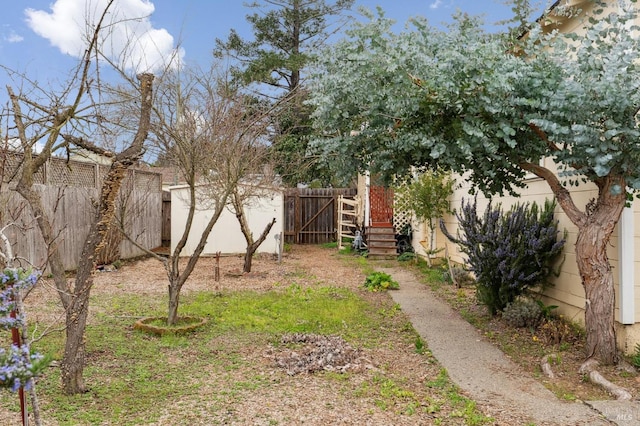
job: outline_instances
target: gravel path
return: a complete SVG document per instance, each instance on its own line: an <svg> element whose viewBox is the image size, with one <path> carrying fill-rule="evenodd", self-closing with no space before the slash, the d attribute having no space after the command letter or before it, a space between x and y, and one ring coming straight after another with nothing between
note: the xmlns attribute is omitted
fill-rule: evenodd
<svg viewBox="0 0 640 426"><path fill-rule="evenodd" d="M605 403L598 408L603 412L594 409L599 403L562 402L539 382L526 374L497 348L482 337L478 331L441 300L426 286L418 282L411 272L396 268L379 269L390 274L400 285L400 290L389 292L395 301L410 318L416 330L426 342L435 357L448 372L452 380L491 415L499 413L501 418L505 415L512 416L515 424L558 425L605 425L618 424L627 426L638 424L635 416L627 416L623 419L617 418L616 411L607 412ZM627 405L626 409L632 409L633 405ZM609 420L624 420L615 422Z"/></svg>

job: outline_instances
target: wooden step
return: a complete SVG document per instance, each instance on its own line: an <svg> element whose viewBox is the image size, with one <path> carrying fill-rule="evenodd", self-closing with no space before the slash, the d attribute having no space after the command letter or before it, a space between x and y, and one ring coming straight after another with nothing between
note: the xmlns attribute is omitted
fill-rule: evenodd
<svg viewBox="0 0 640 426"><path fill-rule="evenodd" d="M397 252L395 248L389 249L385 249L368 247L368 258L373 259L397 259Z"/></svg>
<svg viewBox="0 0 640 426"><path fill-rule="evenodd" d="M380 231L376 232L367 232L366 235L370 236L373 238L378 238L378 237L382 238L386 238L390 236L395 239L395 232L392 230L388 230L385 232Z"/></svg>
<svg viewBox="0 0 640 426"><path fill-rule="evenodd" d="M367 233L367 237L373 239L379 239L383 240L390 239L395 239L395 233L391 232L386 232L388 233Z"/></svg>
<svg viewBox="0 0 640 426"><path fill-rule="evenodd" d="M393 224L389 222L372 222L370 228L393 228Z"/></svg>
<svg viewBox="0 0 640 426"><path fill-rule="evenodd" d="M395 232L393 228L393 226L371 226L367 227L367 232L375 233L382 232L382 233L389 232Z"/></svg>
<svg viewBox="0 0 640 426"><path fill-rule="evenodd" d="M396 249L397 245L397 241L395 239L393 240L376 240L368 239L367 242L368 246L378 248L378 247L383 248L391 248Z"/></svg>
<svg viewBox="0 0 640 426"><path fill-rule="evenodd" d="M366 228L366 232L369 255L370 258L377 259L393 259L397 257L397 241L395 237L395 231L392 225L387 222L372 223L372 226Z"/></svg>
<svg viewBox="0 0 640 426"><path fill-rule="evenodd" d="M393 255L396 256L397 252L395 248L389 248L373 247L369 246L369 254Z"/></svg>

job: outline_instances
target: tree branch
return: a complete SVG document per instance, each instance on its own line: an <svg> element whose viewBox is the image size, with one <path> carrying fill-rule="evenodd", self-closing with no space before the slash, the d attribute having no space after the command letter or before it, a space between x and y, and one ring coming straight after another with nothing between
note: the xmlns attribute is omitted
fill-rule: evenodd
<svg viewBox="0 0 640 426"><path fill-rule="evenodd" d="M115 154L113 152L98 146L91 142L90 142L83 138L74 136L73 135L63 134L62 136L67 143L72 144L96 154L111 158L115 157Z"/></svg>
<svg viewBox="0 0 640 426"><path fill-rule="evenodd" d="M559 203L569 218L576 226L581 227L586 223L587 215L576 206L570 193L560 182L556 175L553 172L546 168L537 164L529 162L522 162L518 164L522 169L532 173L546 181Z"/></svg>
<svg viewBox="0 0 640 426"><path fill-rule="evenodd" d="M544 141L552 152L556 152L561 150L554 142L549 139L547 134L541 129L536 125L532 123L528 124L532 131Z"/></svg>

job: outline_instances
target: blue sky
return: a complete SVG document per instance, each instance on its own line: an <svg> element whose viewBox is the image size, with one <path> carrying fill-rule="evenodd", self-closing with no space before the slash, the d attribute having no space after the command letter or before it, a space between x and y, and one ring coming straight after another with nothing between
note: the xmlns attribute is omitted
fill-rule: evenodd
<svg viewBox="0 0 640 426"><path fill-rule="evenodd" d="M3 2L3 9L0 19L0 65L22 72L46 87L47 82L63 79L78 61L72 54L83 44L76 26L87 9L94 8L107 0L12 0ZM235 28L240 34L250 36L249 28L244 16L252 10L243 6L243 0L116 0L120 16L143 16L153 11L149 19L137 22L126 30L144 34L140 39L157 47L155 55L149 62L158 61L158 57L169 54L179 42L185 63L197 63L206 67L212 59L211 53L216 37L225 39L231 29ZM458 9L474 14L484 14L486 22L490 24L510 16L510 9L500 0L357 0L355 4L372 9L379 5L385 12L386 16L398 20L398 30L409 17L420 15L427 17L432 24L450 20L452 14ZM9 81L5 72L0 72L0 99L6 99L4 87ZM148 60L133 55L139 61ZM114 49L119 49L116 41Z"/></svg>

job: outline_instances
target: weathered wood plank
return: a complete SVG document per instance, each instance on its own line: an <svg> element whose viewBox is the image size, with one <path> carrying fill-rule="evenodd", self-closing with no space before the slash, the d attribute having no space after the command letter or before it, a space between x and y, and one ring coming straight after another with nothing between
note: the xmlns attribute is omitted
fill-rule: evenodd
<svg viewBox="0 0 640 426"><path fill-rule="evenodd" d="M336 241L337 216L336 199L341 195L350 197L356 195L357 190L353 188L321 188L317 189L304 188L300 189L290 189L285 192L285 243L318 244Z"/></svg>
<svg viewBox="0 0 640 426"><path fill-rule="evenodd" d="M99 191L96 185L101 183L106 167L54 158L46 167L47 173L42 173L45 180L49 176L56 184L36 184L34 188L40 193L48 215L53 218L53 224L57 237L58 248L61 252L65 269L70 270L76 269L85 239L88 233ZM137 170L130 171L129 182L123 185L118 203L116 216L124 219L125 227L140 244L150 249L161 245L162 231L162 199L160 174ZM24 259L25 267L28 262L38 268L44 268L47 258L47 251L30 209L23 199L16 192L12 191L10 183L2 186L0 190L0 227L11 223L16 224L5 231L12 243L16 254ZM145 253L126 240L119 241L119 257L124 259L139 256Z"/></svg>

